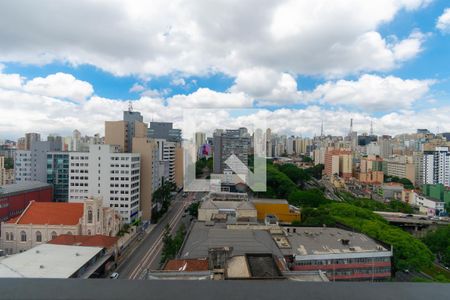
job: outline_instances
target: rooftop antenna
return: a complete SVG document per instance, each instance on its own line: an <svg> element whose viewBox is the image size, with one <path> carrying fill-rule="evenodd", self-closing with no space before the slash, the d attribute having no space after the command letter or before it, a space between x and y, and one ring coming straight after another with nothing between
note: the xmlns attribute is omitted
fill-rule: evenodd
<svg viewBox="0 0 450 300"><path fill-rule="evenodd" d="M373 136L373 121L371 120L370 134L370 136Z"/></svg>
<svg viewBox="0 0 450 300"><path fill-rule="evenodd" d="M133 107L132 102L133 101L129 100L128 109L129 112L132 112L133 111Z"/></svg>

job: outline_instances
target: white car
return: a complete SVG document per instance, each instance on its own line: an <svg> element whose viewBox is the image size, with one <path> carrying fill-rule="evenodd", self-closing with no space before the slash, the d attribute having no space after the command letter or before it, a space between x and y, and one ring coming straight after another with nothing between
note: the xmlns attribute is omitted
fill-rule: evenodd
<svg viewBox="0 0 450 300"><path fill-rule="evenodd" d="M115 272L111 274L109 278L112 279L118 279L119 277L119 273Z"/></svg>

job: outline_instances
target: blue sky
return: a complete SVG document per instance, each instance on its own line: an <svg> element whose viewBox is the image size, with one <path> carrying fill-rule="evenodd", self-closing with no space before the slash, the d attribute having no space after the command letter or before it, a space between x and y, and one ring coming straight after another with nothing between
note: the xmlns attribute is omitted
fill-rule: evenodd
<svg viewBox="0 0 450 300"><path fill-rule="evenodd" d="M0 105L6 106L14 96L14 118L2 108L5 118L0 124L0 137L17 137L27 130L36 129L45 133L58 131L66 135L77 126L88 135L102 130L101 118L120 118L121 102L135 100L135 107L154 118L177 122L180 107L259 107L273 112L274 124L289 134L314 136L321 118L327 118L332 135L343 132L341 123L352 116L363 129L369 121L375 121L376 132L393 134L414 131L415 123L433 126L441 123L441 129L450 131L449 123L437 118L450 110L450 22L445 15L450 5L446 0L407 0L357 1L327 4L329 9L307 1L267 1L266 6L256 13L252 5L258 2L252 0L247 3L224 1L209 5L203 1L188 1L178 7L169 7L162 1L155 1L151 7L144 2L119 1L115 3L82 1L77 5L63 2L53 7L53 15L47 15L44 8L52 2L42 1L39 15L32 0L24 4L0 3L0 65ZM13 121L22 113L29 118L14 127L8 123L8 117ZM293 119L274 119L288 108ZM38 112L39 103L53 107L48 113ZM102 14L100 24L95 16ZM83 24L75 23L83 16ZM434 109L438 114L430 119ZM112 104L117 110L109 110Z"/></svg>

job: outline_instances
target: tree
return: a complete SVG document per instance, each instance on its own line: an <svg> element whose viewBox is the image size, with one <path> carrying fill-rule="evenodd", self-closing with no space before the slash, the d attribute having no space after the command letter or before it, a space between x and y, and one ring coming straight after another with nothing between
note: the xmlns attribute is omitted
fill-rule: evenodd
<svg viewBox="0 0 450 300"><path fill-rule="evenodd" d="M195 202L191 203L187 209L188 209L188 213L193 217L198 217L198 210L200 206L200 202Z"/></svg>
<svg viewBox="0 0 450 300"><path fill-rule="evenodd" d="M428 233L424 238L423 241L437 257L441 262L447 266L450 266L450 225L446 225L448 226L438 228L436 231Z"/></svg>
<svg viewBox="0 0 450 300"><path fill-rule="evenodd" d="M14 162L13 158L5 158L4 163L5 170L6 169L13 169L14 167Z"/></svg>
<svg viewBox="0 0 450 300"><path fill-rule="evenodd" d="M186 234L186 230L184 224L181 224L176 233L174 238L170 233L170 226L167 224L164 231L163 240L163 248L161 254L161 259L160 264L163 265L167 260L173 259L177 256L178 252L181 248Z"/></svg>
<svg viewBox="0 0 450 300"><path fill-rule="evenodd" d="M328 201L320 190L316 189L313 189L304 191L300 190L296 190L291 193L288 198L289 205L290 204L295 206L308 207L318 207L323 204L327 203Z"/></svg>
<svg viewBox="0 0 450 300"><path fill-rule="evenodd" d="M324 169L324 165L322 164L318 164L314 166L305 170L309 175L319 180L322 178L322 173Z"/></svg>
<svg viewBox="0 0 450 300"><path fill-rule="evenodd" d="M293 164L287 163L289 164L284 164L279 166L278 169L283 173L289 177L292 181L298 185L303 186L304 182L310 180L310 175L306 172Z"/></svg>

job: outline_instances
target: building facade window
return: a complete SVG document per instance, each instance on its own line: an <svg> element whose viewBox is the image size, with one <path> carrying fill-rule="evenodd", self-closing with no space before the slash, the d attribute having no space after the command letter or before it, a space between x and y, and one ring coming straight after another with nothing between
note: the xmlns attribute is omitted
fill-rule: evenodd
<svg viewBox="0 0 450 300"><path fill-rule="evenodd" d="M37 231L36 234L36 242L42 242L42 235L40 231Z"/></svg>
<svg viewBox="0 0 450 300"><path fill-rule="evenodd" d="M27 238L26 233L25 231L21 231L20 234L21 238L21 242L26 242Z"/></svg>
<svg viewBox="0 0 450 300"><path fill-rule="evenodd" d="M57 233L54 231L52 231L51 234L51 238L54 239L57 237Z"/></svg>
<svg viewBox="0 0 450 300"><path fill-rule="evenodd" d="M90 208L88 208L88 223L92 223L93 221L93 216L92 209Z"/></svg>

